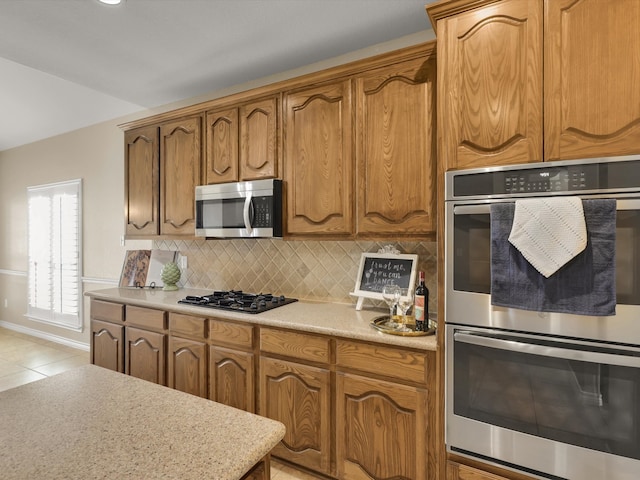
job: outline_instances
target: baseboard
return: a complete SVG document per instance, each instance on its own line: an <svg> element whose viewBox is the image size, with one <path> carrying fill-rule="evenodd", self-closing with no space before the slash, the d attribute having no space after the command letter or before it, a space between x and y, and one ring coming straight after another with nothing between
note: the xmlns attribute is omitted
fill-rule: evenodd
<svg viewBox="0 0 640 480"><path fill-rule="evenodd" d="M53 334L26 327L5 321L0 320L0 327L1 327L18 332L57 343L74 348L86 351L90 351L90 345Z"/></svg>

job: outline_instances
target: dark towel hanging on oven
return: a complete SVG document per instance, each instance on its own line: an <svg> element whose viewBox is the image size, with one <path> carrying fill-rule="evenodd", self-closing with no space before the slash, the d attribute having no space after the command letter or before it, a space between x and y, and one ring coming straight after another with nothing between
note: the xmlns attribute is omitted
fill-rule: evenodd
<svg viewBox="0 0 640 480"><path fill-rule="evenodd" d="M584 315L603 316L615 315L616 300L615 277L616 200L608 199L582 200L588 239L586 249L548 278L539 273L508 240L512 228L515 206L512 202L491 205L491 301L492 305L535 311L567 313Z"/></svg>

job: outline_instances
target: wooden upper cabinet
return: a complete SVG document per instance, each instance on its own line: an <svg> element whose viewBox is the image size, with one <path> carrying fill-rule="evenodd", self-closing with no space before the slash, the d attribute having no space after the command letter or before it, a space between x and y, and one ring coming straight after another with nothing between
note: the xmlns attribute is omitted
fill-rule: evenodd
<svg viewBox="0 0 640 480"><path fill-rule="evenodd" d="M237 108L233 108L221 111L207 112L206 117L206 134L207 138L205 183L208 184L230 182L238 180L238 134L239 130L238 119L238 112Z"/></svg>
<svg viewBox="0 0 640 480"><path fill-rule="evenodd" d="M287 182L287 233L291 235L315 234L343 237L352 236L354 232L353 221L353 171L351 85L349 79L343 81L321 85L285 94L285 127L284 176Z"/></svg>
<svg viewBox="0 0 640 480"><path fill-rule="evenodd" d="M135 129L125 132L125 233L127 237L158 235L159 195L159 153L158 130L156 126Z"/></svg>
<svg viewBox="0 0 640 480"><path fill-rule="evenodd" d="M209 184L277 177L278 147L278 97L274 96L231 108L207 112L206 117L206 134L207 138L205 183Z"/></svg>
<svg viewBox="0 0 640 480"><path fill-rule="evenodd" d="M277 177L278 151L278 96L265 99L243 105L239 108L240 128L239 180L243 181Z"/></svg>
<svg viewBox="0 0 640 480"><path fill-rule="evenodd" d="M542 61L542 0L504 0L442 18L437 21L438 53L438 126L440 139L439 156L447 169L456 169L542 161L542 84L543 80Z"/></svg>
<svg viewBox="0 0 640 480"><path fill-rule="evenodd" d="M640 30L640 2L633 0L602 1L598 0L554 0L545 2L545 93L545 157L550 160L619 155L640 153Z"/></svg>
<svg viewBox="0 0 640 480"><path fill-rule="evenodd" d="M167 235L195 235L195 187L200 184L201 162L201 116L195 116L166 123L160 126L160 138L161 142L160 159L160 234Z"/></svg>
<svg viewBox="0 0 640 480"><path fill-rule="evenodd" d="M377 234L414 235L426 234L435 231L434 213L436 152L435 147L435 103L436 69L435 58L423 57L371 71L356 78L357 119L356 124L356 149L358 190L357 235Z"/></svg>

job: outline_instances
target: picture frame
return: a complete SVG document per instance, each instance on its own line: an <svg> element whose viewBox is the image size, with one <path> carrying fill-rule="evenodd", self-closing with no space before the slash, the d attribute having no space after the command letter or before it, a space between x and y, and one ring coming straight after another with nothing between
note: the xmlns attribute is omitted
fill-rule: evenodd
<svg viewBox="0 0 640 480"><path fill-rule="evenodd" d="M358 297L356 310L361 310L365 298L373 299L382 301L382 289L385 284L394 283L403 288L415 288L418 254L408 254L379 252L377 253L362 253L354 289L349 295Z"/></svg>

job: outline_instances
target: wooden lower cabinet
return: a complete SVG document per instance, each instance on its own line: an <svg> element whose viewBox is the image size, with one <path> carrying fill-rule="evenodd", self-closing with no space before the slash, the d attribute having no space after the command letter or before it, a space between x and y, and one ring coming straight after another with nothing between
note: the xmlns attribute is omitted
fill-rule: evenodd
<svg viewBox="0 0 640 480"><path fill-rule="evenodd" d="M254 355L251 353L233 350L216 346L209 346L209 399L255 414L255 396L254 379L255 375L254 360Z"/></svg>
<svg viewBox="0 0 640 480"><path fill-rule="evenodd" d="M166 385L166 334L148 331L141 329L127 326L125 330L126 343L125 354L125 373L138 378L162 385Z"/></svg>
<svg viewBox="0 0 640 480"><path fill-rule="evenodd" d="M273 455L324 474L333 475L331 464L331 375L330 370L283 360L262 357L260 361L260 409L259 414L282 422L287 429L283 441L272 450Z"/></svg>
<svg viewBox="0 0 640 480"><path fill-rule="evenodd" d="M427 479L427 390L344 373L337 373L336 403L337 456L338 478L347 480L356 479Z"/></svg>
<svg viewBox="0 0 640 480"><path fill-rule="evenodd" d="M168 362L168 378L167 385L178 390L205 398L207 397L207 346L204 342L172 336L169 337Z"/></svg>
<svg viewBox="0 0 640 480"><path fill-rule="evenodd" d="M445 476L435 468L439 448L436 444L434 426L436 422L433 403L435 352L409 349L390 345L258 325L248 322L196 316L107 302L92 301L91 328L91 359L92 363L282 422L286 428L285 437L271 452L275 457L326 476L343 480L439 480ZM501 477L450 461L447 466L447 478L458 480L505 480ZM269 479L269 463L252 470L245 479Z"/></svg>
<svg viewBox="0 0 640 480"><path fill-rule="evenodd" d="M124 326L92 319L91 322L91 363L106 368L119 372L124 372Z"/></svg>

